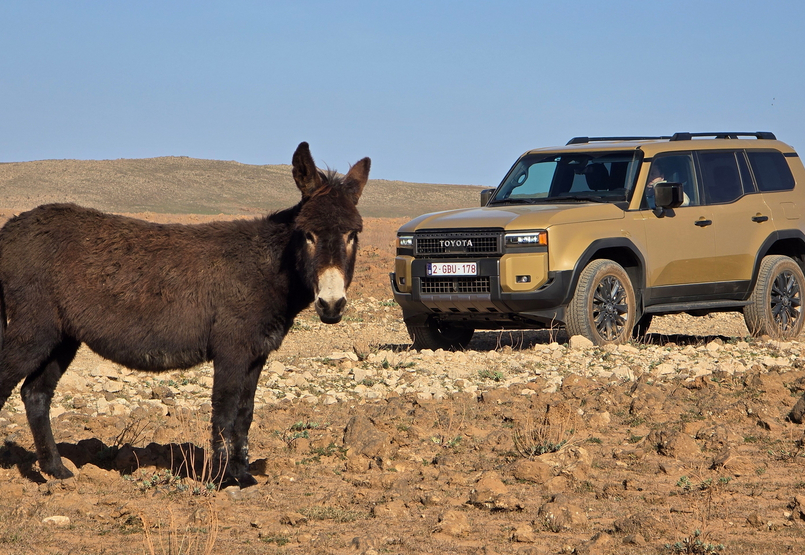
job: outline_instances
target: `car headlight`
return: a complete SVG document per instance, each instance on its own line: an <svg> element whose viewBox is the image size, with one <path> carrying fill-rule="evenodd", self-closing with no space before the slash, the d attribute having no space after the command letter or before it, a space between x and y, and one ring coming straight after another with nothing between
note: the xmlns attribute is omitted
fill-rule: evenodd
<svg viewBox="0 0 805 555"><path fill-rule="evenodd" d="M507 233L505 236L505 245L508 247L522 247L547 246L548 242L547 231L543 230L530 232Z"/></svg>
<svg viewBox="0 0 805 555"><path fill-rule="evenodd" d="M397 248L405 249L409 249L413 248L413 243L414 239L413 235L397 235Z"/></svg>

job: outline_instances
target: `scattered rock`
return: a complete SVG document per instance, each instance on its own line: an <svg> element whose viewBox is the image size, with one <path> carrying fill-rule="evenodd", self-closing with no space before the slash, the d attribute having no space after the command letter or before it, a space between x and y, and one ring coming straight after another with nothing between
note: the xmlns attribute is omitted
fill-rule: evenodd
<svg viewBox="0 0 805 555"><path fill-rule="evenodd" d="M654 430L647 436L646 441L651 445L656 446L657 452L661 455L684 460L688 460L696 457L700 454L700 449L698 445L692 437L684 433L677 431Z"/></svg>
<svg viewBox="0 0 805 555"><path fill-rule="evenodd" d="M453 537L460 537L465 535L471 531L471 527L465 512L454 510L447 510L439 516L438 522L434 530Z"/></svg>
<svg viewBox="0 0 805 555"><path fill-rule="evenodd" d="M788 418L793 422L797 424L802 424L805 419L805 394L801 397L800 397L790 412Z"/></svg>
<svg viewBox="0 0 805 555"><path fill-rule="evenodd" d="M375 517L381 517L398 518L402 517L408 513L408 509L403 501L396 500L385 504L375 505L372 509L372 515Z"/></svg>
<svg viewBox="0 0 805 555"><path fill-rule="evenodd" d="M569 530L581 527L586 525L588 520L585 511L571 499L562 494L554 496L552 501L541 506L538 512L539 524L543 524L550 531L557 532Z"/></svg>
<svg viewBox="0 0 805 555"><path fill-rule="evenodd" d="M524 460L517 463L513 470L514 477L519 480L527 481L540 484L544 484L553 476L552 467L543 461L536 461Z"/></svg>
<svg viewBox="0 0 805 555"><path fill-rule="evenodd" d="M512 541L520 543L533 543L537 541L538 535L531 526L527 525L521 525L516 527L511 537Z"/></svg>
<svg viewBox="0 0 805 555"><path fill-rule="evenodd" d="M375 424L369 418L364 415L357 415L352 417L346 425L343 438L343 442L350 455L363 455L375 459L383 459L391 456L395 450L390 443L390 439L388 434L376 428Z"/></svg>
<svg viewBox="0 0 805 555"><path fill-rule="evenodd" d="M307 517L299 513L295 512L291 512L283 515L280 519L280 524L292 526L296 527L307 523L308 521Z"/></svg>
<svg viewBox="0 0 805 555"><path fill-rule="evenodd" d="M521 510L523 507L521 503L508 494L508 489L496 472L487 472L476 483L469 496L469 503L476 506L493 510Z"/></svg>
<svg viewBox="0 0 805 555"><path fill-rule="evenodd" d="M43 524L56 526L59 527L64 527L69 526L71 522L69 517L60 515L56 515L54 516L47 517L42 520Z"/></svg>
<svg viewBox="0 0 805 555"><path fill-rule="evenodd" d="M92 464L88 463L81 467L80 478L83 481L87 481L99 485L108 485L117 482L120 478L120 474L116 472L104 470Z"/></svg>
<svg viewBox="0 0 805 555"><path fill-rule="evenodd" d="M589 339L583 336L577 335L573 335L569 340L569 345L570 349L577 350L586 349L594 347L594 343Z"/></svg>

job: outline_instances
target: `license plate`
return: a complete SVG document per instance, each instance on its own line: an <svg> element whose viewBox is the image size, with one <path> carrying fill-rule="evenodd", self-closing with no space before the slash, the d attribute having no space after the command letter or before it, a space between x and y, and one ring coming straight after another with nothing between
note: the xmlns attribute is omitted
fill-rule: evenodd
<svg viewBox="0 0 805 555"><path fill-rule="evenodd" d="M427 266L427 272L428 276L473 276L477 275L477 262L467 262L463 263L429 263Z"/></svg>

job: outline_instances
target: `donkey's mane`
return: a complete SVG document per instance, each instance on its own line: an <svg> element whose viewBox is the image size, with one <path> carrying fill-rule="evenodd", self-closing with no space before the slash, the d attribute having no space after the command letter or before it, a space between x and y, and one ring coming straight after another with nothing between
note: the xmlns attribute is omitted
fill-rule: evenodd
<svg viewBox="0 0 805 555"><path fill-rule="evenodd" d="M338 190L343 186L345 176L340 174L334 169L327 168L326 171L321 172L325 177L320 186L312 193L311 197L316 197L329 194L333 189Z"/></svg>

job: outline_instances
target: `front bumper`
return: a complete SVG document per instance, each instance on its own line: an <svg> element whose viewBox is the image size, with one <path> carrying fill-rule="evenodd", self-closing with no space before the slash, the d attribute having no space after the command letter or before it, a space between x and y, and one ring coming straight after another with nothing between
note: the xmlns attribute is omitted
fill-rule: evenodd
<svg viewBox="0 0 805 555"><path fill-rule="evenodd" d="M499 259L479 260L479 277L483 278L483 292L462 292L468 289L479 289L472 286L468 287L453 277L452 287L443 287L451 291L429 292L431 287L422 287L426 280L425 260L414 260L411 266L411 292L401 292L398 287L395 273L390 274L391 285L395 300L401 306L406 323L417 325L433 318L479 329L524 328L543 328L565 323L565 307L572 297L572 271L549 272L547 281L538 289L528 292L504 292L501 287Z"/></svg>

